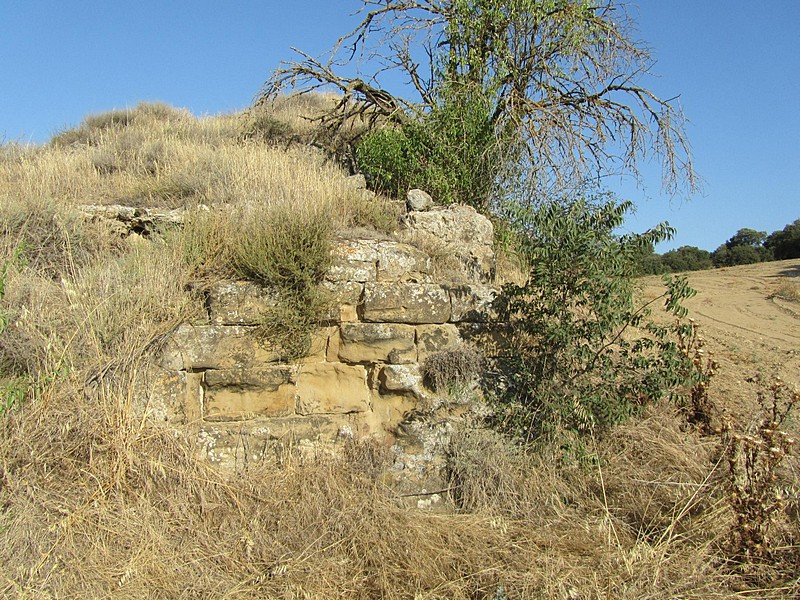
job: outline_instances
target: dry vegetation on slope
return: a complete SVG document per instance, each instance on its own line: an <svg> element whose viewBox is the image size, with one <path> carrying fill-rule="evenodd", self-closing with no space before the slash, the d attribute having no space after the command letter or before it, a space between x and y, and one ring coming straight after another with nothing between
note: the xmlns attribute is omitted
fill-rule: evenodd
<svg viewBox="0 0 800 600"><path fill-rule="evenodd" d="M729 531L737 522L724 485L727 466L719 451L720 439L687 429L671 406L662 405L596 443L585 465L561 465L550 456L530 456L493 432L465 431L451 449L452 509L443 515L408 509L378 475L387 453L368 443L350 443L339 458L285 455L244 473L222 474L195 458L192 441L157 423L135 400L136 374L145 367L162 334L200 309L185 285L199 274L210 278L230 267L230 235L252 214L245 207L306 212L340 227L380 224L386 209L347 187L344 175L319 155L301 147L281 148L255 135L252 115L197 119L171 108L143 106L123 115L98 116L40 148L3 147L0 162L0 385L0 596L15 598L562 598L795 597L800 591L797 575L798 510L795 489L785 517L773 523L770 553L732 561ZM210 206L209 219L147 240L117 239L73 210L77 204L118 202L141 205ZM720 292L697 296L699 317L724 368L711 395L722 406L726 405L727 356L734 351L725 329L714 329L714 302L752 292L766 298L775 291L731 271L698 275L728 277ZM304 125L288 107L260 117L257 130L302 136ZM797 315L775 312L775 336L797 335ZM741 349L760 342L761 324L737 328ZM774 356L769 346L759 348L765 369L797 360ZM743 349L733 369L749 371L755 356ZM797 464L786 460L781 481L797 482ZM770 263L787 267L786 284L796 276L797 263Z"/></svg>

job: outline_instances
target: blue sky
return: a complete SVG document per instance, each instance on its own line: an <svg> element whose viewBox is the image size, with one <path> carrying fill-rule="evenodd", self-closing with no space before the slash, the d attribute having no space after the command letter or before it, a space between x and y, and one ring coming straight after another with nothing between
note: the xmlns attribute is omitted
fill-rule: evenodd
<svg viewBox="0 0 800 600"><path fill-rule="evenodd" d="M198 115L223 113L246 108L279 60L290 57L291 45L317 55L329 47L340 34L358 21L350 15L361 3L357 0L230 0L226 2L194 1L0 0L0 141L43 142L60 129L78 124L85 115L157 100L188 109ZM660 167L647 166L642 187L627 181L608 181L609 187L637 203L638 213L627 223L630 230L641 231L665 219L678 228L678 236L658 251L691 244L711 251L744 226L771 232L800 217L800 45L796 26L800 21L800 0L639 0L628 5L639 27L639 37L651 47L659 77L645 83L665 98L678 95L687 117L696 166L704 181L703 190L689 199L661 196Z"/></svg>

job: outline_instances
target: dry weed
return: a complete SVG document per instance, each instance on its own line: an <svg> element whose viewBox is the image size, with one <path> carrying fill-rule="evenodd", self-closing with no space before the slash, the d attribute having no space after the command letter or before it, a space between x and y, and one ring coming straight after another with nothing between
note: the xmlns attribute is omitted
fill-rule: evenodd
<svg viewBox="0 0 800 600"><path fill-rule="evenodd" d="M776 291L772 295L772 297L776 297L791 302L800 303L800 283L789 278L785 278L778 287Z"/></svg>

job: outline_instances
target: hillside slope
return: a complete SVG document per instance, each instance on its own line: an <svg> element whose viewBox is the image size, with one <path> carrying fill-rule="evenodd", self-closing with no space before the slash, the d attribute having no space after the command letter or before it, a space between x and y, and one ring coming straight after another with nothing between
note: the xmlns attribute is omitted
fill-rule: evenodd
<svg viewBox="0 0 800 600"><path fill-rule="evenodd" d="M791 385L800 386L800 303L797 298L800 291L800 259L794 259L689 273L689 284L697 291L697 295L685 303L698 323L709 348L719 364L719 371L712 384L711 394L718 404L738 417L746 420L752 408L752 391L746 380L757 374L767 376L777 375ZM659 278L647 278L645 293L648 297L655 297L663 288Z"/></svg>

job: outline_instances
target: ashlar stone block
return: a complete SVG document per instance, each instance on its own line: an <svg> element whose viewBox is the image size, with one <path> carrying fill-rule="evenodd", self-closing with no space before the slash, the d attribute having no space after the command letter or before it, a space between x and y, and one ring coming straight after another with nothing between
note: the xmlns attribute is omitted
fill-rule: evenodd
<svg viewBox="0 0 800 600"><path fill-rule="evenodd" d="M491 286L473 285L462 285L450 288L450 292L452 311L450 321L455 323L460 322L489 322L496 319L496 311L493 310L492 305L497 295L497 290Z"/></svg>
<svg viewBox="0 0 800 600"><path fill-rule="evenodd" d="M297 412L302 415L355 413L370 411L370 392L367 385L366 368L360 365L348 365L340 363L315 363L302 365L297 378Z"/></svg>
<svg viewBox="0 0 800 600"><path fill-rule="evenodd" d="M443 324L441 325L420 325L416 327L417 336L418 362L423 363L425 359L433 353L438 352L456 347L463 341L458 328L452 324Z"/></svg>
<svg viewBox="0 0 800 600"><path fill-rule="evenodd" d="M340 361L348 363L372 363L379 362L400 364L416 362L417 358L414 326L392 323L341 323L338 345L338 357Z"/></svg>
<svg viewBox="0 0 800 600"><path fill-rule="evenodd" d="M205 372L203 383L203 418L207 421L223 421L242 420L258 417L280 417L294 414L296 391L294 384L296 368L284 365L264 368L229 370L222 371L210 370Z"/></svg>
<svg viewBox="0 0 800 600"><path fill-rule="evenodd" d="M360 282L375 281L377 273L378 254L375 241L369 240L343 240L335 245L332 251L332 264L325 278L332 282Z"/></svg>
<svg viewBox="0 0 800 600"><path fill-rule="evenodd" d="M377 268L377 281L428 282L431 278L431 260L429 256L417 248L408 244L384 241L377 244L378 257Z"/></svg>
<svg viewBox="0 0 800 600"><path fill-rule="evenodd" d="M163 368L172 370L227 369L242 369L276 362L284 358L281 351L260 335L257 328L242 326L202 325L183 324L174 331L169 338L160 357L160 364Z"/></svg>
<svg viewBox="0 0 800 600"><path fill-rule="evenodd" d="M368 322L391 323L445 323L450 319L451 313L450 295L447 289L436 284L397 283L378 282L365 284L361 318Z"/></svg>
<svg viewBox="0 0 800 600"><path fill-rule="evenodd" d="M420 368L416 363L411 365L384 365L381 369L378 375L378 380L381 394L402 394L409 395L420 400L424 397L423 384Z"/></svg>
<svg viewBox="0 0 800 600"><path fill-rule="evenodd" d="M277 294L274 290L266 289L251 282L241 281L224 281L213 285L207 294L207 302L211 323L217 325L257 325L263 320L263 316L278 306L278 299Z"/></svg>

